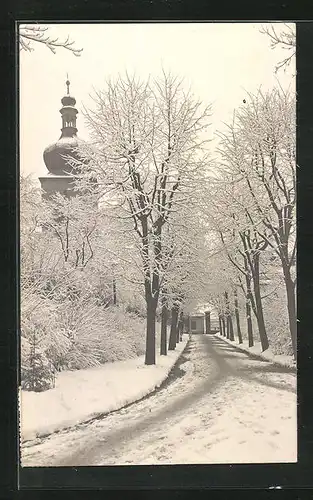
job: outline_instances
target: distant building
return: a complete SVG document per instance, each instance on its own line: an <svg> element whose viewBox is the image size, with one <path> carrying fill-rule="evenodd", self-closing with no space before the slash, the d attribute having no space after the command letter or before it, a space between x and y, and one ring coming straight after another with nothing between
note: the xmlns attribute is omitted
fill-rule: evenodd
<svg viewBox="0 0 313 500"><path fill-rule="evenodd" d="M204 334L205 328L204 330L205 324L204 320L205 320L203 313L198 315L194 315L190 316L190 329L191 333L195 333Z"/></svg>
<svg viewBox="0 0 313 500"><path fill-rule="evenodd" d="M194 334L216 334L219 330L219 326L218 315L216 310L214 306L210 304L200 304L188 313L185 317L184 327L185 331Z"/></svg>
<svg viewBox="0 0 313 500"><path fill-rule="evenodd" d="M60 110L62 121L61 136L57 141L46 148L43 153L43 158L48 171L48 174L39 178L43 192L43 197L47 199L55 193L59 193L67 197L75 195L73 183L73 170L66 156L69 155L74 158L79 159L75 149L78 145L79 140L77 136L76 120L78 112L75 106L77 100L69 94L70 81L68 79L66 82L67 89L67 93L61 100L62 106Z"/></svg>

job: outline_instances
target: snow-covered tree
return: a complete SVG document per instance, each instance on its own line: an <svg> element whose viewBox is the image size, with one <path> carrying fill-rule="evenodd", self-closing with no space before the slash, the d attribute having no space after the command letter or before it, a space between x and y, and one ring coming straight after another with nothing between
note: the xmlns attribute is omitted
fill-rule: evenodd
<svg viewBox="0 0 313 500"><path fill-rule="evenodd" d="M147 313L147 325L146 364L155 364L155 327L156 313L161 287L161 277L164 257L162 245L163 230L172 212L187 204L189 195L205 178L207 156L205 131L208 125L209 108L204 108L190 93L185 91L182 83L172 76L164 74L160 81L142 82L128 75L115 81L109 81L105 90L97 92L94 97L95 109L86 111L85 115L90 131L92 145L81 149L80 153L85 160L84 171L80 180L81 188L85 187L84 180L91 176L96 177L99 184L103 204L115 202L117 212L121 217L132 222L141 261L141 266Z"/></svg>
<svg viewBox="0 0 313 500"><path fill-rule="evenodd" d="M269 347L269 343L265 324L261 293L260 279L261 273L261 256L268 244L255 228L255 208L244 188L228 171L228 166L220 165L220 172L221 176L212 189L211 197L214 197L214 204L210 209L212 222L220 238L224 252L236 271L236 280L239 286L246 295L247 318L249 322L249 344L253 343L251 327L249 316L251 307L256 317L262 349L265 350Z"/></svg>
<svg viewBox="0 0 313 500"><path fill-rule="evenodd" d="M255 95L249 95L246 103L237 110L234 119L227 132L221 135L221 152L225 167L234 185L244 189L243 196L239 200L245 215L250 236L243 241L245 254L247 259L251 236L264 249L269 246L280 260L285 283L288 306L289 326L294 352L296 357L296 315L295 292L296 279L295 274L296 241L295 228L296 191L295 110L295 97L279 88L275 88L266 94L260 91Z"/></svg>
<svg viewBox="0 0 313 500"><path fill-rule="evenodd" d="M165 227L163 237L163 263L161 281L162 325L166 324L163 314L167 315L171 308L171 333L169 341L169 348L173 350L181 338L177 331L182 328L182 316L190 307L191 303L205 301L209 277L207 273L207 261L209 250L205 235L206 225L200 209L201 203L201 197L206 197L206 181L204 180L200 189L195 189L194 196L189 195L188 206L181 206L179 210L172 212ZM161 329L161 349L166 342L162 335L164 329Z"/></svg>
<svg viewBox="0 0 313 500"><path fill-rule="evenodd" d="M30 176L24 177L22 176L20 180L20 234L21 248L20 255L21 277L20 281L21 287L21 299L24 314L28 315L37 308L41 301L40 293L47 289L47 284L57 265L58 258L55 253L55 247L48 234L41 235L41 221L44 216L44 212L40 194L41 194L34 181Z"/></svg>
<svg viewBox="0 0 313 500"><path fill-rule="evenodd" d="M31 179L22 177L21 182L21 325L22 387L28 390L45 390L52 387L56 373L61 370L86 368L107 361L113 361L143 354L144 350L144 335L143 320L140 316L144 303L137 283L139 272L136 266L136 260L130 239L126 238L129 228L126 221L114 218L100 207L96 208L93 195L82 195L78 198L67 199L58 194L49 201L42 200L41 193ZM120 301L120 307L109 307L113 302L113 276L115 283L116 294Z"/></svg>
<svg viewBox="0 0 313 500"><path fill-rule="evenodd" d="M45 210L45 214L42 222L44 230L48 230L55 235L60 247L64 262L75 268L82 268L86 267L93 257L94 253L93 243L96 238L96 233L99 217L96 201L92 195L88 196L65 197L58 193L43 203Z"/></svg>
<svg viewBox="0 0 313 500"><path fill-rule="evenodd" d="M26 390L38 392L44 391L53 387L54 381L54 367L46 355L44 347L44 343L47 333L43 329L43 322L36 322L32 317L28 322L24 317L23 324L23 334L21 338L22 355L21 358L21 374L22 388Z"/></svg>

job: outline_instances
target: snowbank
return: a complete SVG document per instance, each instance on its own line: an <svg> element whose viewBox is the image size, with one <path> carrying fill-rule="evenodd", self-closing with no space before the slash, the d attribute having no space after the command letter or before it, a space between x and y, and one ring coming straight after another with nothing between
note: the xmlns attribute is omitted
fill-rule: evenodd
<svg viewBox="0 0 313 500"><path fill-rule="evenodd" d="M25 443L21 450L22 466L27 467L138 465L269 463L297 462L297 410L296 375L290 372L278 373L274 370L267 370L267 363L247 357L235 348L227 356L222 348L225 344L213 336L193 335L189 345L186 361L179 366L186 373L179 377L152 396L104 419L100 419L84 426L77 426L63 433L55 433L48 439ZM212 342L212 349L207 349L208 341Z"/></svg>
<svg viewBox="0 0 313 500"><path fill-rule="evenodd" d="M217 333L216 336L220 338L237 349L242 351L248 353L255 355L261 358L279 365L296 370L296 364L293 356L287 355L277 355L272 352L270 348L264 351L262 351L261 343L256 341L254 347L249 347L247 340L244 340L242 344L238 344L236 340L232 341L221 335L221 334Z"/></svg>
<svg viewBox="0 0 313 500"><path fill-rule="evenodd" d="M83 370L61 372L56 381L56 387L47 391L39 393L20 390L20 405L21 437L22 441L27 441L43 435L47 435L90 419L102 413L108 413L140 399L151 392L162 384L166 378L185 347L188 339L186 335L182 342L178 343L175 351L169 351L167 356L161 356L157 354L157 364L149 366L144 365L144 355L133 359L108 363L102 366Z"/></svg>

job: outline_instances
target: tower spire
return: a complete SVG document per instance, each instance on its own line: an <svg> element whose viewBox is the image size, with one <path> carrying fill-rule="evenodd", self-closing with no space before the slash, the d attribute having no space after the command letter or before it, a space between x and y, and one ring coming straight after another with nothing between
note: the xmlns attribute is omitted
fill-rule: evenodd
<svg viewBox="0 0 313 500"><path fill-rule="evenodd" d="M69 90L70 83L67 72L67 78L66 82L67 90L67 94L61 99L62 107L60 111L62 118L62 137L66 136L67 137L72 137L77 134L76 121L76 116L78 112L76 108L75 109L76 99L70 95Z"/></svg>
<svg viewBox="0 0 313 500"><path fill-rule="evenodd" d="M67 74L67 78L66 82L67 90L67 95L69 95L69 89L70 83L68 75L68 72Z"/></svg>

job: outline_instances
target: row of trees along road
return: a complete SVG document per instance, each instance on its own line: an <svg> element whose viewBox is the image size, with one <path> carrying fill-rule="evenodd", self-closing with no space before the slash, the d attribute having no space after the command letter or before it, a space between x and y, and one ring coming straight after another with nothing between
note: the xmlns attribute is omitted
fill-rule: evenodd
<svg viewBox="0 0 313 500"><path fill-rule="evenodd" d="M283 277L288 308L289 328L294 355L296 356L296 277L295 270L296 248L295 208L296 184L295 117L295 97L277 87L266 93L259 92L255 95L248 95L246 102L234 113L233 121L223 133L219 133L220 143L219 147L220 163L216 166L218 175L210 187L210 198L215 200L209 208L209 215L222 244L222 248L235 272L234 280L246 296L247 307L252 309L255 315L261 343L263 351L269 347L269 342L264 318L261 285L262 270L278 260Z"/></svg>
<svg viewBox="0 0 313 500"><path fill-rule="evenodd" d="M204 107L189 94L185 94L182 83L172 76L164 74L161 81L142 82L130 77L108 82L106 90L94 96L94 109L85 110L85 115L90 131L91 142L80 147L81 161L73 160L73 166L80 172L77 176L77 188L86 191L91 178L98 178L97 194L104 211L124 226L124 244L119 247L119 258L136 260L137 275L135 283L143 285L146 308L146 364L155 364L155 328L158 304L163 312L162 353L166 354L164 329L166 315L171 308L173 324L168 348L175 348L176 326L181 312L191 300L206 294L206 299L223 305L221 310L228 334L233 339L233 315L240 330L238 293L244 295L249 343L253 343L251 310L255 316L262 349L266 350L270 346L264 313L264 294L261 281L272 265L280 263L285 286L290 335L294 354L296 355L295 259L296 248L295 233L295 103L292 95L277 87L264 94L260 91L255 95L248 95L245 103L235 112L233 121L224 132L219 133L219 160L213 164L208 155L207 129L210 115L210 107ZM219 272L226 255L232 269L228 273L228 287L221 290L221 283L213 283L212 255L218 254L220 262L213 261ZM207 282L200 285L201 277L207 277ZM192 230L197 220L197 231Z"/></svg>
<svg viewBox="0 0 313 500"><path fill-rule="evenodd" d="M146 305L147 322L146 339L146 364L155 364L155 329L157 308L161 293L173 296L176 307L183 301L183 294L180 288L181 275L178 271L178 258L186 263L186 255L189 251L187 243L177 252L178 241L173 230L178 212L192 211L198 194L202 193L208 178L207 126L211 107L204 107L189 93L185 91L181 81L170 75L163 74L163 79L143 82L128 76L107 82L106 90L94 94L94 109L85 111L85 116L90 133L91 142L79 148L82 162L73 161L73 167L80 168L81 174L77 176L80 189L86 190L91 177L98 180L98 195L102 205L113 211L113 216L125 221L131 221L133 231L136 237L134 245L139 251L141 262L141 275ZM176 256L175 268L170 265ZM169 276L171 267L173 271L170 280ZM178 276L176 281L173 277L174 272Z"/></svg>
<svg viewBox="0 0 313 500"><path fill-rule="evenodd" d="M279 88L266 93L259 92L255 95L248 95L242 106L234 114L233 121L223 133L218 134L220 139L220 160L216 169L217 177L210 187L210 196L214 201L207 213L221 246L221 251L215 264L211 261L211 300L219 312L220 332L233 340L232 318L230 311L229 294L233 301L233 314L235 318L239 344L243 341L238 307L245 308L247 333L249 346L254 346L254 331L251 311L253 311L263 351L268 347L269 342L263 308L274 317L281 330L285 329L284 322L279 323L286 310L288 315L289 334L295 360L297 355L296 310L296 159L296 131L295 95ZM273 49L284 48L286 56L276 64L275 71L285 70L295 61L296 45L296 30L294 24L272 25L261 26L260 32L266 35ZM263 291L261 284L265 277L270 290ZM280 298L277 289L285 287L285 295ZM285 300L288 307L280 307Z"/></svg>

